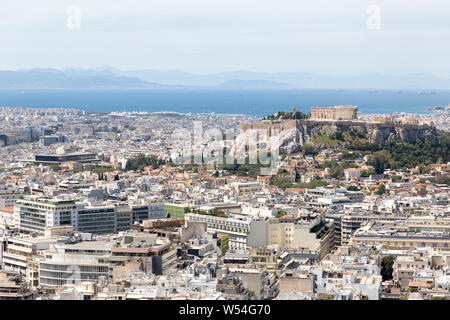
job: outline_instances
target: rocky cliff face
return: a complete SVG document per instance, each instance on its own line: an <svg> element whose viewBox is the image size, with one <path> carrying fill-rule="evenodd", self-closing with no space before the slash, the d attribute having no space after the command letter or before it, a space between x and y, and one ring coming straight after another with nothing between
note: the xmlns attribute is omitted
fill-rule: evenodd
<svg viewBox="0 0 450 320"><path fill-rule="evenodd" d="M318 134L322 134L331 135L335 133L350 130L364 134L368 138L371 143L381 143L393 141L402 141L410 143L414 143L417 139L434 141L438 135L435 127L426 125L403 124L385 123L374 123L359 121L325 121L303 120L286 120L290 122L282 125L282 121L269 122L269 121L252 125L245 125L241 126L241 130L247 135L256 130L265 130L268 136L274 136L278 129L279 135L280 153L291 153L300 151L303 144L311 142L313 137Z"/></svg>

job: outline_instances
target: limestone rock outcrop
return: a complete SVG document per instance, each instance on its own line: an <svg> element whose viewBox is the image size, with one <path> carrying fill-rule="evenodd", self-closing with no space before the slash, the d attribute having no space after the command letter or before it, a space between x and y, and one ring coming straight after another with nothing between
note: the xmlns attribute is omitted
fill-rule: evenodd
<svg viewBox="0 0 450 320"><path fill-rule="evenodd" d="M244 136L251 135L258 131L269 137L274 137L278 136L280 154L288 154L300 151L303 144L311 142L313 137L318 134L332 135L338 132L343 132L347 130L351 130L365 135L371 143L382 143L394 141L402 141L410 143L414 143L417 139L434 141L438 135L435 126L412 124L386 123L377 123L351 120L353 121L348 121L344 120L340 121L296 120L278 120L274 121L262 121L258 123L246 124L241 124L241 132ZM275 139L263 139L259 137L258 144L261 148L266 141L269 147Z"/></svg>

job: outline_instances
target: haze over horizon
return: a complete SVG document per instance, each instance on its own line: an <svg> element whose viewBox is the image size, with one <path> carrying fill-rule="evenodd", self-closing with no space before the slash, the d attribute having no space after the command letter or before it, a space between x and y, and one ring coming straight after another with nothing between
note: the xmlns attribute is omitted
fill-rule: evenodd
<svg viewBox="0 0 450 320"><path fill-rule="evenodd" d="M267 71L263 69L262 70L240 69L220 70L212 72L197 72L174 68L172 69L164 69L147 67L123 69L112 65L99 65L97 66L88 67L78 66L63 66L59 67L45 66L39 66L27 68L18 68L0 69L0 71L31 71L35 70L38 71L50 71L54 70L63 72L68 71L88 71L103 72L107 71L116 72L138 72L142 71L165 72L176 72L202 76L207 76L221 74L245 72L263 74L274 74L295 73L312 74L322 76L328 76L345 77L374 75L385 76L399 76L422 75L427 75L446 79L450 77L442 76L438 74L430 72L400 72L396 73L394 72L390 73L372 72L359 72L343 74L337 74L322 72L296 70L286 71Z"/></svg>
<svg viewBox="0 0 450 320"><path fill-rule="evenodd" d="M401 75L364 74L353 76L337 76L313 73L291 72L271 73L244 71L246 70L217 73L213 73L204 75L175 70L164 71L148 69L144 70L122 70L115 68L104 66L99 68L87 69L63 69L45 68L23 69L16 71L10 71L0 70L0 89L91 89L95 88L184 89L188 88L193 89L209 88L224 89L378 89L403 90L407 89L450 90L450 78L444 78L424 73Z"/></svg>
<svg viewBox="0 0 450 320"><path fill-rule="evenodd" d="M413 1L363 0L343 0L338 2L330 0L286 0L279 2L264 0L229 1L221 3L202 0L183 1L179 0L129 0L126 5L120 1L43 0L38 3L28 0L17 0L3 4L0 13L0 35L3 39L0 54L0 70L11 70L41 68L75 68L88 69L106 65L125 70L178 70L203 75L240 70L269 73L286 72L301 72L337 76L350 76L367 74L400 75L425 73L450 79L450 18L450 4L447 0ZM75 21L79 9L79 26Z"/></svg>

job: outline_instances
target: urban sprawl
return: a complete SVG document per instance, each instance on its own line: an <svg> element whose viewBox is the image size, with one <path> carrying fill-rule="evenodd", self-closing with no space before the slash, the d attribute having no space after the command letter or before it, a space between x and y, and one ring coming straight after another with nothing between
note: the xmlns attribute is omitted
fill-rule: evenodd
<svg viewBox="0 0 450 320"><path fill-rule="evenodd" d="M450 128L450 107L433 108L422 114L396 113L381 115L359 113L357 106L311 107L311 114L295 110L261 117L245 115L158 113L95 113L72 109L41 109L0 107L0 300L158 300L162 299L259 300L450 300L450 294ZM260 161L264 152L270 161Z"/></svg>

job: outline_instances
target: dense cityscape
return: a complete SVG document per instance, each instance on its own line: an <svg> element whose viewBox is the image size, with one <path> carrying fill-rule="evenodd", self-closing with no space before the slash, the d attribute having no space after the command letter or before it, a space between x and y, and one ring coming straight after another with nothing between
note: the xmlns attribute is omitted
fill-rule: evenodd
<svg viewBox="0 0 450 320"><path fill-rule="evenodd" d="M72 109L0 108L0 300L303 300L450 300L450 158L450 107L431 109L424 113L361 114L356 106L312 107L310 114L295 110L261 117L247 115L159 113L95 113ZM267 153L270 162L256 161L263 153ZM200 140L194 141L197 127L201 125ZM179 138L188 144L179 145Z"/></svg>

